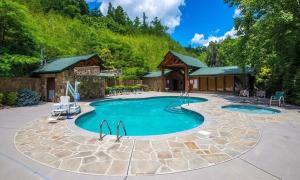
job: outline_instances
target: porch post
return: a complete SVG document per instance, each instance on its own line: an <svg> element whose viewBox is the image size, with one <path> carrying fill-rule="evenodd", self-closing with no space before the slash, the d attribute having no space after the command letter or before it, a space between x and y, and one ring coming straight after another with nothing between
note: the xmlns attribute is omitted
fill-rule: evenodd
<svg viewBox="0 0 300 180"><path fill-rule="evenodd" d="M161 71L161 91L164 92L165 90L165 76L164 69L162 66Z"/></svg>
<svg viewBox="0 0 300 180"><path fill-rule="evenodd" d="M185 92L189 92L189 85L190 87L189 81L188 68L186 65L184 69L185 79Z"/></svg>

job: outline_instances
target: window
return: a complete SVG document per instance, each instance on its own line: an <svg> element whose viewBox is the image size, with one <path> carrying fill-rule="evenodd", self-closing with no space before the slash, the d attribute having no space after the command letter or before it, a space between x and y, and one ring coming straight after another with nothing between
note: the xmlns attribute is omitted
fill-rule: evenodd
<svg viewBox="0 0 300 180"><path fill-rule="evenodd" d="M198 90L198 79L194 79L193 82L194 82L193 85L193 89Z"/></svg>

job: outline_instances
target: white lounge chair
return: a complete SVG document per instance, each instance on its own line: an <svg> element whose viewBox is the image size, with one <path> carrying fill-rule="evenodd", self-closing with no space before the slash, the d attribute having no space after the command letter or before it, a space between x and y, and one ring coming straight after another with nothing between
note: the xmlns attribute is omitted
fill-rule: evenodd
<svg viewBox="0 0 300 180"><path fill-rule="evenodd" d="M52 115L57 116L55 115L67 114L68 111L70 111L70 97L68 96L61 96L60 99L60 103L55 103L52 107Z"/></svg>

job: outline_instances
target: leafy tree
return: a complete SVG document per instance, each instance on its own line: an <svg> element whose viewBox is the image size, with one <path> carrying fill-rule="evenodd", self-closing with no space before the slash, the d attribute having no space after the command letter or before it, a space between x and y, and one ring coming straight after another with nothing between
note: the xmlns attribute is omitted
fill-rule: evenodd
<svg viewBox="0 0 300 180"><path fill-rule="evenodd" d="M214 42L210 42L207 50L207 64L210 66L214 66L212 67L218 66L216 67L220 66L220 64L218 54L218 44Z"/></svg>
<svg viewBox="0 0 300 180"><path fill-rule="evenodd" d="M114 18L113 18L115 22L119 24L124 26L125 24L126 26L126 23L128 19L127 20L127 15L121 6L117 6L117 7L114 12Z"/></svg>
<svg viewBox="0 0 300 180"><path fill-rule="evenodd" d="M241 11L241 15L235 19L235 27L238 31L239 38L237 45L236 57L241 66L248 64L255 68L258 75L258 79L263 80L266 88L272 93L277 90L284 90L287 94L288 100L295 103L300 97L298 93L300 90L296 83L298 78L297 73L300 67L300 30L299 32L300 26L300 5L298 0L278 0L274 1L270 0L253 0L249 1L239 0L226 0L224 1L232 6L238 7ZM264 76L266 68L268 71L269 76ZM264 78L259 77L262 74Z"/></svg>
<svg viewBox="0 0 300 180"><path fill-rule="evenodd" d="M0 54L6 52L21 53L19 54L31 55L35 49L34 42L32 35L32 30L29 26L28 21L29 18L26 11L25 7L17 3L7 0L0 2L0 45L1 43L0 50Z"/></svg>
<svg viewBox="0 0 300 180"><path fill-rule="evenodd" d="M94 9L89 12L89 16L96 17L103 17L103 15L99 9Z"/></svg>
<svg viewBox="0 0 300 180"><path fill-rule="evenodd" d="M20 55L11 55L5 54L0 56L0 76L13 76L17 77L22 76L26 76L30 75L30 72L36 68L37 68L40 63L38 58Z"/></svg>

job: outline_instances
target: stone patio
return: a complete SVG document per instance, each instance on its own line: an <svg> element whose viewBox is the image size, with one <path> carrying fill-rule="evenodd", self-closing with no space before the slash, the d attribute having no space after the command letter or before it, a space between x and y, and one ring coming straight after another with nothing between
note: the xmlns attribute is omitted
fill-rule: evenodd
<svg viewBox="0 0 300 180"><path fill-rule="evenodd" d="M234 103L233 99L226 99L217 95L191 94L191 96L207 98L207 102L184 105L184 108L194 111L201 114L205 117L204 123L200 126L194 129L169 135L160 136L132 137L123 137L120 142L115 142L115 136L106 136L103 141L98 142L98 134L94 133L90 133L80 129L74 125L74 120L69 121L63 120L56 123L49 123L47 117L29 122L15 134L15 145L19 152L32 159L47 166L63 170L88 174L121 176L132 175L149 175L173 173L198 169L211 166L231 160L238 157L256 145L260 137L260 130L255 126L255 122L278 122L287 120L287 116L292 117L299 118L299 114L295 111L282 110L282 113L274 115L257 115L245 114L223 110L220 106ZM141 93L143 94L125 95L111 98L139 98L155 96L176 95L178 94L156 93ZM82 103L83 113L92 110L88 103Z"/></svg>

